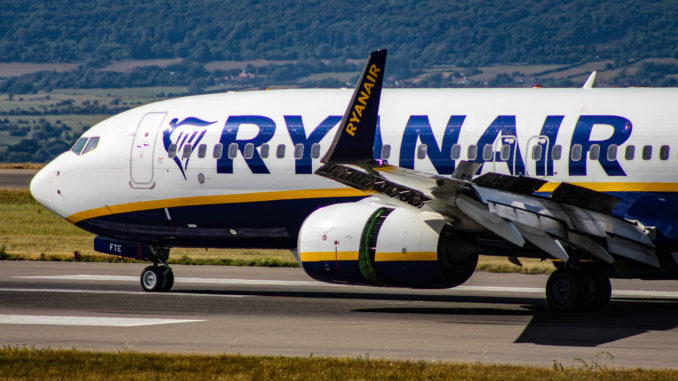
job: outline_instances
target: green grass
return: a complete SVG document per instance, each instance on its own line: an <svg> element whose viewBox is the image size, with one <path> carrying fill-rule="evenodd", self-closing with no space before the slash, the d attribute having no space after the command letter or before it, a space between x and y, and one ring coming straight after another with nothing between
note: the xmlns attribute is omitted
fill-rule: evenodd
<svg viewBox="0 0 678 381"><path fill-rule="evenodd" d="M563 367L556 364L548 368L541 367L506 365L489 365L462 363L442 363L438 362L377 360L366 358L289 357L277 356L211 355L151 354L123 351L116 353L92 352L69 350L34 349L6 347L0 351L0 377L4 380L156 380L303 380L321 381L326 380L498 380L504 381L541 380L565 381L576 380L618 381L637 380L674 380L678 378L678 370L613 369L595 364L584 364L579 367Z"/></svg>

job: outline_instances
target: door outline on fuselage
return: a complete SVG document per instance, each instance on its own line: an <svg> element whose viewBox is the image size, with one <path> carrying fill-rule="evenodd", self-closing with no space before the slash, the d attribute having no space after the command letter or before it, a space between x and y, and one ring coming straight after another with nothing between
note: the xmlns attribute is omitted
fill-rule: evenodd
<svg viewBox="0 0 678 381"><path fill-rule="evenodd" d="M548 158L550 150L550 140L548 136L544 135L536 135L530 137L527 142L526 149L526 167L525 165L526 176L533 177L538 177L542 178L547 176L549 163ZM543 161L544 172L539 174L537 172L537 162ZM535 159L534 150L536 146L541 146L541 152L539 158Z"/></svg>
<svg viewBox="0 0 678 381"><path fill-rule="evenodd" d="M132 143L130 151L130 187L136 189L152 189L156 184L153 180L155 148L157 135L166 116L165 112L149 112L144 115L137 126Z"/></svg>

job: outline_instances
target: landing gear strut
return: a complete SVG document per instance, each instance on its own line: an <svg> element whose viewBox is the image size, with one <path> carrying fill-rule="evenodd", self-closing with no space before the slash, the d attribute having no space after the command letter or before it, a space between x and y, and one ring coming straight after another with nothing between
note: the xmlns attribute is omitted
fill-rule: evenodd
<svg viewBox="0 0 678 381"><path fill-rule="evenodd" d="M140 282L143 289L149 292L165 292L170 290L174 283L174 277L172 269L169 266L166 261L169 255L169 248L161 248L149 247L149 250L153 258L154 265L146 267L141 273Z"/></svg>
<svg viewBox="0 0 678 381"><path fill-rule="evenodd" d="M599 271L584 271L580 272L567 268L561 268L552 273L547 282L546 289L546 296L549 303L552 308L559 311L594 310L599 310L605 307L609 303L611 295L611 285L608 277Z"/></svg>

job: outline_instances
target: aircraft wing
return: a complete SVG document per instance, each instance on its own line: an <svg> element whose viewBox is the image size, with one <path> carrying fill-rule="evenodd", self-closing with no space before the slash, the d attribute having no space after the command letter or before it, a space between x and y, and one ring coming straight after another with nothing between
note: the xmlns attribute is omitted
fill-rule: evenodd
<svg viewBox="0 0 678 381"><path fill-rule="evenodd" d="M547 198L533 194L546 182L540 179L491 173L472 179L481 164L472 162L461 162L451 177L427 174L416 170L393 166L374 159L372 151L376 129L376 120L386 56L385 49L371 54L329 151L322 160L324 164L316 173L399 206L434 211L443 215L457 228L462 231L475 224L520 247L528 242L555 258L567 262L574 255L611 264L616 261L614 255L627 258L656 267L660 264L648 229L636 222L614 217L610 213L619 200L609 195L562 182Z"/></svg>

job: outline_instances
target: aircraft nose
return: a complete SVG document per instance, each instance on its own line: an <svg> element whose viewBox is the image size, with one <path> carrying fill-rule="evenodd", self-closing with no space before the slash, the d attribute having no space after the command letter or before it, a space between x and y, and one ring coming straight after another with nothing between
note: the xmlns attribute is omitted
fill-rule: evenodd
<svg viewBox="0 0 678 381"><path fill-rule="evenodd" d="M52 203L52 197L50 187L50 178L51 174L49 168L48 170L49 165L39 171L32 179L30 185L30 191L33 197L41 204L49 209Z"/></svg>

